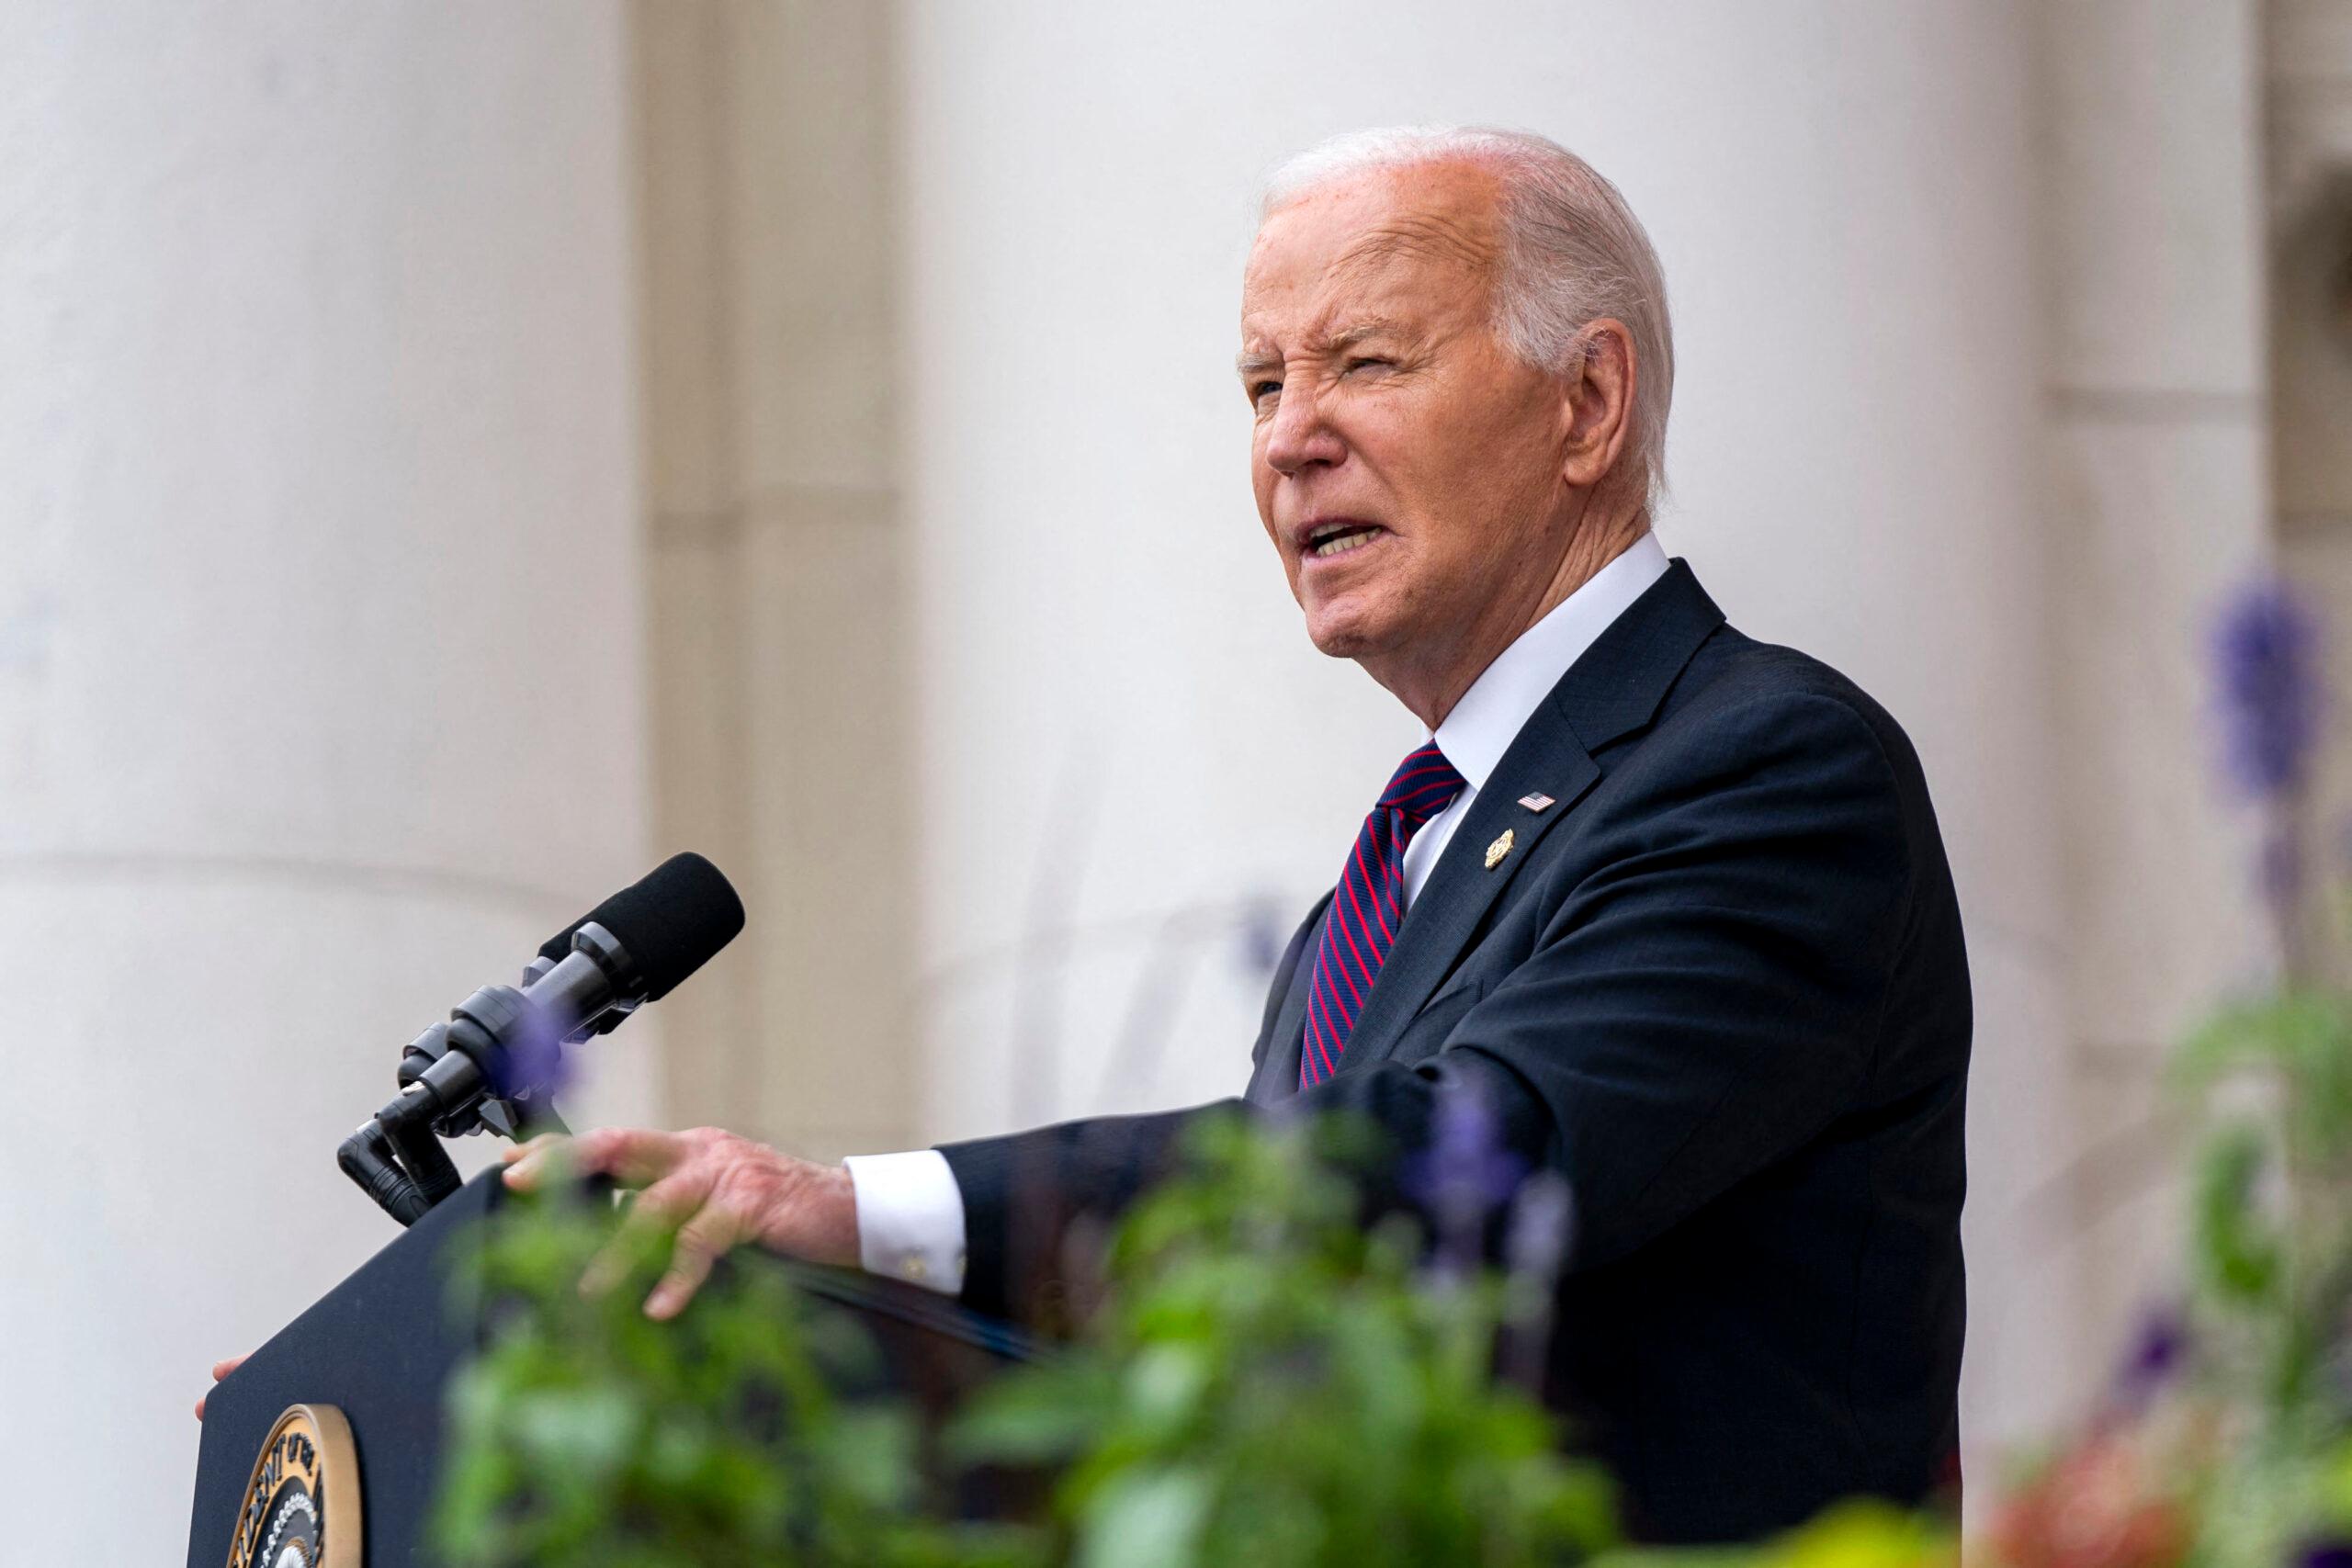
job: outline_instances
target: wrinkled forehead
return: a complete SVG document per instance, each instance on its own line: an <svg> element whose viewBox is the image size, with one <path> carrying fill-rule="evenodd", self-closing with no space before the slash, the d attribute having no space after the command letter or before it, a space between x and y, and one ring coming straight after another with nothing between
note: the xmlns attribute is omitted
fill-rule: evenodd
<svg viewBox="0 0 2352 1568"><path fill-rule="evenodd" d="M1474 164L1433 164L1367 173L1313 188L1268 214L1256 236L1244 275L1241 325L1245 342L1305 331L1353 310L1375 309L1393 315L1400 305L1433 310L1481 307L1498 245L1499 180Z"/></svg>

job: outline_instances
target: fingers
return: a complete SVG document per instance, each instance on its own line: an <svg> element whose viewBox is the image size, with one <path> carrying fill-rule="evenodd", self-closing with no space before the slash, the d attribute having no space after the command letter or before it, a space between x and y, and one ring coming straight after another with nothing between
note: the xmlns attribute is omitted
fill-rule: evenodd
<svg viewBox="0 0 2352 1568"><path fill-rule="evenodd" d="M523 1144L509 1145L500 1151L500 1159L507 1167L502 1179L510 1190L526 1192L536 1190L550 1165L569 1164L571 1156L569 1150L570 1139L560 1134L548 1134L537 1136Z"/></svg>
<svg viewBox="0 0 2352 1568"><path fill-rule="evenodd" d="M664 1321L681 1312L709 1276L716 1260L744 1237L742 1219L725 1205L712 1204L705 1206L679 1230L671 1264L644 1304L647 1316Z"/></svg>
<svg viewBox="0 0 2352 1568"><path fill-rule="evenodd" d="M241 1355L215 1362L211 1368L210 1375L214 1382L218 1382L234 1371L248 1357ZM200 1422L204 1417L208 1398L200 1396L194 1405L195 1416Z"/></svg>
<svg viewBox="0 0 2352 1568"><path fill-rule="evenodd" d="M575 1175L608 1174L628 1186L644 1186L665 1176L685 1158L690 1146L683 1135L653 1130L605 1127L571 1137L549 1134L501 1152L507 1166L503 1179L510 1190L534 1191L553 1170L565 1169Z"/></svg>
<svg viewBox="0 0 2352 1568"><path fill-rule="evenodd" d="M682 1134L656 1130L602 1128L579 1135L574 1142L579 1167L583 1172L609 1174L627 1186L642 1187L653 1183L678 1167L687 1156L691 1145Z"/></svg>
<svg viewBox="0 0 2352 1568"><path fill-rule="evenodd" d="M844 1169L814 1166L720 1129L705 1127L683 1134L605 1128L571 1138L543 1136L505 1154L508 1186L526 1190L555 1179L557 1172L605 1172L642 1190L628 1208L620 1234L590 1263L580 1282L584 1294L600 1294L620 1283L664 1234L673 1232L669 1266L644 1303L646 1314L660 1320L677 1315L708 1279L717 1259L740 1244L756 1239L778 1250L829 1261L856 1260L854 1189Z"/></svg>
<svg viewBox="0 0 2352 1568"><path fill-rule="evenodd" d="M616 1285L628 1270L631 1261L644 1251L650 1235L666 1233L684 1224L703 1206L712 1189L715 1175L707 1166L690 1165L646 1189L630 1202L618 1235L600 1251L582 1276L579 1286L585 1294L599 1294Z"/></svg>

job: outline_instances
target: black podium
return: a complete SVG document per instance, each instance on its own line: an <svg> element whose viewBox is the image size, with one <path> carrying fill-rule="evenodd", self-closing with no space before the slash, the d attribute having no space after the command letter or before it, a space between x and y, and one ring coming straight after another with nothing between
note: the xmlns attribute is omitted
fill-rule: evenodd
<svg viewBox="0 0 2352 1568"><path fill-rule="evenodd" d="M197 1474L188 1554L189 1568L222 1568L245 1521L258 1547L270 1544L260 1532L322 1524L330 1548L320 1568L338 1568L352 1559L344 1542L363 1541L365 1568L404 1568L430 1562L422 1540L438 1477L444 1434L442 1394L452 1372L481 1341L482 1314L449 1300L450 1248L466 1245L472 1224L498 1203L505 1190L492 1169L428 1213L264 1346L209 1395ZM889 1387L935 1420L1001 1367L1035 1353L1018 1330L964 1311L937 1294L859 1273L757 1257L744 1265L783 1269L797 1287L856 1316L877 1348ZM255 1551L253 1561L274 1563L277 1551ZM356 1511L362 1526L355 1538L346 1524Z"/></svg>

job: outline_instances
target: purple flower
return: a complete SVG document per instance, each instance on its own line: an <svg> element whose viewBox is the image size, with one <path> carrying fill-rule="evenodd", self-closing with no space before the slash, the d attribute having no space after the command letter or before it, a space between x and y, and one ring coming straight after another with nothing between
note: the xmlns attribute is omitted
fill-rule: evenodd
<svg viewBox="0 0 2352 1568"><path fill-rule="evenodd" d="M2352 1542L2337 1538L2323 1538L2306 1542L2296 1551L2294 1561L2298 1568L2352 1568Z"/></svg>
<svg viewBox="0 0 2352 1568"><path fill-rule="evenodd" d="M2221 617L2213 644L2225 746L2223 759L2230 776L2253 798L2271 802L2296 793L2305 781L2317 739L2324 698L2317 624L2304 604L2281 583L2265 581L2246 589Z"/></svg>
<svg viewBox="0 0 2352 1568"><path fill-rule="evenodd" d="M1502 1145L1500 1122L1485 1093L1475 1080L1459 1080L1440 1091L1428 1147L1407 1167L1405 1190L1435 1221L1441 1273L1459 1276L1475 1269L1482 1252L1487 1220L1514 1195L1525 1172L1524 1162Z"/></svg>
<svg viewBox="0 0 2352 1568"><path fill-rule="evenodd" d="M502 1098L529 1098L543 1107L569 1084L572 1059L543 1015L532 1010L505 1050L488 1064L492 1090Z"/></svg>
<svg viewBox="0 0 2352 1568"><path fill-rule="evenodd" d="M2150 1310L2143 1316L2116 1377L2114 1393L2117 1403L2129 1411L2142 1410L2179 1375L2188 1359L2191 1343L2187 1321L2179 1307L2168 1304Z"/></svg>
<svg viewBox="0 0 2352 1568"><path fill-rule="evenodd" d="M1260 981L1272 974L1283 953L1286 939L1280 906L1272 893L1258 893L1245 900L1236 919L1236 958L1246 974Z"/></svg>
<svg viewBox="0 0 2352 1568"><path fill-rule="evenodd" d="M1573 1236L1573 1200L1568 1181L1555 1171L1544 1168L1528 1177L1513 1200L1504 1248L1508 1286L1504 1331L1498 1347L1502 1374L1530 1393L1542 1398L1549 1357L1555 1288Z"/></svg>
<svg viewBox="0 0 2352 1568"><path fill-rule="evenodd" d="M1506 1266L1514 1283L1541 1288L1547 1294L1556 1279L1571 1241L1573 1214L1572 1196L1567 1179L1554 1171L1541 1170L1526 1179L1515 1198L1505 1246Z"/></svg>

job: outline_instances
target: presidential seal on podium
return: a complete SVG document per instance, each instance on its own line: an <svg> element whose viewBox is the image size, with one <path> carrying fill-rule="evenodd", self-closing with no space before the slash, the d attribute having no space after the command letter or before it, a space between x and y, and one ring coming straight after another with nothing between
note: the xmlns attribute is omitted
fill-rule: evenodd
<svg viewBox="0 0 2352 1568"><path fill-rule="evenodd" d="M228 1568L363 1568L362 1515L356 1454L350 1426L337 1406L324 1404L295 1404L279 1416L255 1461L227 1559Z"/></svg>

